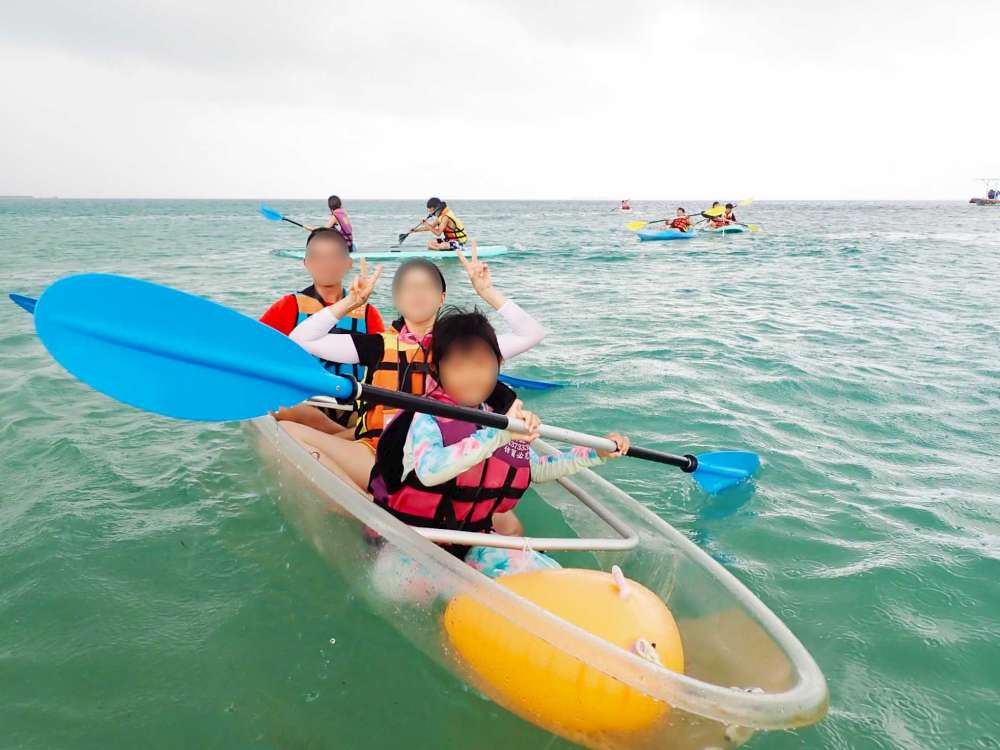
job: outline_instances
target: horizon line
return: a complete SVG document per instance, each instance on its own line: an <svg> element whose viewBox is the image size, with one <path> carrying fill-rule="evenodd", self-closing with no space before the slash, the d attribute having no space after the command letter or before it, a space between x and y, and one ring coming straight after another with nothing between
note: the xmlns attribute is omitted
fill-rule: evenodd
<svg viewBox="0 0 1000 750"><path fill-rule="evenodd" d="M188 197L166 196L42 196L19 194L0 194L0 200L104 200L115 201L138 200L187 201L233 201L250 202L273 201L323 201L324 197ZM680 200L697 201L710 201L715 199L697 198L629 198L625 199L613 198L469 198L452 196L449 200L458 201L523 202L579 202L594 203L599 202L620 203L622 199L634 202L664 202ZM923 198L891 197L863 198L783 198L754 198L752 203L775 202L894 202L916 201L923 202L956 201L965 201L969 198L945 197ZM423 198L405 197L354 197L350 201L396 201L423 201Z"/></svg>

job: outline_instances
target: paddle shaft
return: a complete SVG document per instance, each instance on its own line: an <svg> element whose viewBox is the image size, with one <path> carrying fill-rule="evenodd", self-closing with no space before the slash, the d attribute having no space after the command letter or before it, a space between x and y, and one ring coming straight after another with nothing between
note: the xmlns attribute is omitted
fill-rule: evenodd
<svg viewBox="0 0 1000 750"><path fill-rule="evenodd" d="M282 215L282 220L290 223L300 227L308 231L308 228L304 225L296 221Z"/></svg>
<svg viewBox="0 0 1000 750"><path fill-rule="evenodd" d="M420 225L425 222L436 213L432 211L433 212L429 213L421 223L413 227L405 233L400 235L398 244L401 245L410 234L418 229Z"/></svg>
<svg viewBox="0 0 1000 750"><path fill-rule="evenodd" d="M524 421L509 418L505 415L453 405L414 395L359 383L359 398L395 408L411 410L436 416L521 433L529 432ZM605 451L617 451L617 444L609 439L542 424L537 431L541 437ZM631 446L626 456L674 466L690 473L697 468L697 459L691 455L679 456L639 447Z"/></svg>
<svg viewBox="0 0 1000 750"><path fill-rule="evenodd" d="M310 353L278 331L215 302L147 281L112 275L91 273L61 278L46 289L35 307L35 329L44 346L58 363L81 382L125 404L167 417L206 422L240 421L255 418L304 401L332 397L347 405L358 399L523 433L527 425L502 415L447 404L421 396L359 385L355 379L330 373ZM696 457L676 456L641 448L630 449L627 455L681 468L711 495L748 479L761 464L757 454L735 451L709 452ZM612 440L546 426L537 431L542 435L609 453L618 449ZM144 309L141 323L120 315L120 309ZM114 298L119 304L109 308L105 300ZM18 303L30 307L30 300L17 298ZM212 340L205 340L205 330L213 331Z"/></svg>

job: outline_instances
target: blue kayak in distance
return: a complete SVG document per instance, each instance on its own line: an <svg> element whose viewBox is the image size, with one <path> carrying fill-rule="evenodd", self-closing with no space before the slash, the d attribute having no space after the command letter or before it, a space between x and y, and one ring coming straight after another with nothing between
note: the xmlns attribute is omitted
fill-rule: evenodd
<svg viewBox="0 0 1000 750"><path fill-rule="evenodd" d="M411 258L449 259L456 260L456 254L450 250L430 250L426 248L415 248L413 249L391 249L375 251L357 251L351 254L353 258L363 258L369 260L403 260ZM502 245L479 245L478 250L478 258L485 258L495 257L507 254L509 251L507 247ZM281 257L302 260L305 256L305 249L280 249L272 251L274 255ZM467 247L465 253L467 257L471 257L471 249Z"/></svg>
<svg viewBox="0 0 1000 750"><path fill-rule="evenodd" d="M686 232L671 228L655 229L654 230L646 229L637 232L640 241L653 241L684 240L691 239L698 235L696 231L688 231Z"/></svg>

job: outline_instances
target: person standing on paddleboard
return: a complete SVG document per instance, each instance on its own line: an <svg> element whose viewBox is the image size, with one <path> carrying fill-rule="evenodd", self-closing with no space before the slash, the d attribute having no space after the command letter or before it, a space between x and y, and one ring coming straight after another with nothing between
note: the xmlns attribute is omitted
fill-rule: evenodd
<svg viewBox="0 0 1000 750"><path fill-rule="evenodd" d="M351 333L345 336L329 332L340 319L366 304L382 271L379 265L370 277L363 258L360 272L343 299L302 322L290 336L311 353L326 360L361 364L367 368L366 384L424 396L434 385L431 375L431 331L446 299L446 281L437 266L427 259L408 259L397 269L392 282L393 300L401 316L382 334ZM384 428L398 410L372 404L362 404L360 418L353 436L343 433L334 436L301 424L284 421L281 425L326 466L362 489L367 487L378 441ZM497 337L503 358L509 359L531 349L544 339L545 331L534 318L495 288L488 265L478 260L476 244L473 240L469 259L460 251L455 251L476 293L503 318L511 330ZM519 525L514 518L498 518L497 523L504 533L517 533Z"/></svg>
<svg viewBox="0 0 1000 750"><path fill-rule="evenodd" d="M426 208L432 215L420 223L413 231L418 232L433 232L435 236L426 246L431 250L462 250L468 241L468 235L462 222L441 199L434 197L427 200Z"/></svg>
<svg viewBox="0 0 1000 750"><path fill-rule="evenodd" d="M303 264L313 283L300 291L283 296L266 311L259 320L286 335L291 334L300 323L321 310L342 300L346 294L343 284L344 278L353 266L346 239L335 228L321 228L312 231L306 243L306 252ZM329 409L322 409L304 404L279 410L274 416L280 421L287 420L303 424L327 434L335 434L354 426L357 420L357 412ZM381 334L386 329L383 320L376 306L366 303L341 317L328 328L327 333ZM365 368L355 363L347 364L320 358L324 366L331 373L349 375L362 381L367 373Z"/></svg>

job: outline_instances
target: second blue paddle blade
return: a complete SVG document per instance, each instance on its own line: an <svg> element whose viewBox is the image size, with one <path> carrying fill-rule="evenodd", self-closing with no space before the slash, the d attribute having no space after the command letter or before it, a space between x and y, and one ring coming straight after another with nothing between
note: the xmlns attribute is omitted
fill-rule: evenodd
<svg viewBox="0 0 1000 750"><path fill-rule="evenodd" d="M259 416L318 394L345 396L351 394L349 380L329 375L316 359L281 333L222 305L166 287L126 277L97 274L87 274L59 279L42 294L35 310L36 331L51 355L74 376L103 393L133 406L171 417L211 421L238 420Z"/></svg>
<svg viewBox="0 0 1000 750"><path fill-rule="evenodd" d="M36 302L36 300L30 297L14 293L10 293L8 296L12 301L24 310L30 313L34 313Z"/></svg>
<svg viewBox="0 0 1000 750"><path fill-rule="evenodd" d="M549 390L564 387L565 384L561 383L541 381L522 378L505 374L500 374L498 379L502 382L516 389L518 388L530 390Z"/></svg>
<svg viewBox="0 0 1000 750"><path fill-rule="evenodd" d="M756 472L760 465L759 455L751 452L737 451L717 451L697 455L698 467L692 476L705 491L710 494L715 494L749 480Z"/></svg>

